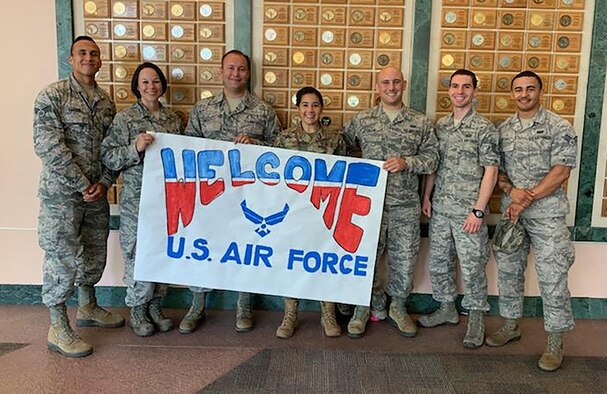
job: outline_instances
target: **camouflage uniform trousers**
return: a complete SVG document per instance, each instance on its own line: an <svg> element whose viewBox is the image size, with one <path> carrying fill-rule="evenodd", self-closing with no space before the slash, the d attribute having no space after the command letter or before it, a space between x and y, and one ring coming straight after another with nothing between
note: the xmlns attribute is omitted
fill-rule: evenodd
<svg viewBox="0 0 607 394"><path fill-rule="evenodd" d="M456 286L455 257L458 257L464 288L464 297L462 303L463 307L470 310L488 311L490 307L487 301L487 285L486 268L489 256L488 231L485 221L478 232L474 234L468 234L462 229L467 216L451 216L433 211L429 229L429 256L430 276L434 299L442 303L455 301L457 293Z"/></svg>
<svg viewBox="0 0 607 394"><path fill-rule="evenodd" d="M45 251L43 272L42 301L49 308L63 303L71 297L75 286L93 286L100 280L106 264L107 250L107 240L109 233L109 205L106 198L102 198L96 202L88 203L84 202L81 195L77 194L59 199L47 199L41 198L38 226L39 245Z"/></svg>
<svg viewBox="0 0 607 394"><path fill-rule="evenodd" d="M144 305L154 298L163 298L167 293L169 285L151 282L137 281L134 278L134 271L136 251L138 210L138 199L128 200L123 197L122 201L120 221L120 243L125 265L123 280L127 287L125 301L126 305L131 308L140 305Z"/></svg>
<svg viewBox="0 0 607 394"><path fill-rule="evenodd" d="M523 316L524 283L524 277L530 246L534 247L535 265L538 276L540 291L543 303L544 323L545 330L549 332L564 332L573 329L574 325L570 295L568 287L568 272L575 259L575 251L565 221L565 217L553 217L549 218L519 218L526 232L523 244L514 254L495 253L498 271L499 303L500 315L509 319L516 319Z"/></svg>
<svg viewBox="0 0 607 394"><path fill-rule="evenodd" d="M390 296L404 298L408 297L413 285L413 275L418 256L420 240L420 208L406 208L399 206L384 206L377 252L376 265L382 256L387 251L388 263L387 283L385 289ZM374 276L373 291L375 295L383 293L381 279L377 273L377 268ZM383 305L371 305L376 309L381 309ZM375 296L376 301L379 301L380 297Z"/></svg>

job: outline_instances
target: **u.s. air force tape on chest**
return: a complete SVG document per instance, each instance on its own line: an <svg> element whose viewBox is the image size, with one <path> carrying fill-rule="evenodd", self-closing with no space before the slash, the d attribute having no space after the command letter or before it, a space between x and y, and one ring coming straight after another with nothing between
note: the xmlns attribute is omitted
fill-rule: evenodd
<svg viewBox="0 0 607 394"><path fill-rule="evenodd" d="M189 285L363 305L369 305L387 174L382 168L383 162L242 144L158 133L154 144L146 151L139 217L135 274L136 280Z"/></svg>

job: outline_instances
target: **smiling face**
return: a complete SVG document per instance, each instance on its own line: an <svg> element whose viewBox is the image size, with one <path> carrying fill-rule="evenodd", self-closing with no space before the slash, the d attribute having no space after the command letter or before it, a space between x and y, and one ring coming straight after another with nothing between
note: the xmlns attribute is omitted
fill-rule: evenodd
<svg viewBox="0 0 607 394"><path fill-rule="evenodd" d="M511 97L515 100L517 107L517 111L521 117L531 117L537 112L540 106L540 100L542 92L538 80L533 77L519 77L512 82Z"/></svg>
<svg viewBox="0 0 607 394"><path fill-rule="evenodd" d="M139 74L137 88L141 96L141 101L145 103L155 103L158 99L163 93L163 89L161 80L156 71L153 68L147 67L142 69Z"/></svg>
<svg viewBox="0 0 607 394"><path fill-rule="evenodd" d="M402 100L403 92L406 86L406 83L403 78L402 72L393 67L389 67L379 72L376 84L376 91L380 98L385 108L392 109L399 109L402 105Z"/></svg>
<svg viewBox="0 0 607 394"><path fill-rule="evenodd" d="M94 83L95 75L102 65L99 47L94 42L87 40L81 40L74 43L71 54L69 58L69 62L73 69L73 74L78 81L85 84L90 84Z"/></svg>
<svg viewBox="0 0 607 394"><path fill-rule="evenodd" d="M303 95L300 103L298 107L299 115L303 124L312 126L318 123L321 115L323 108L317 95L313 93L309 93Z"/></svg>
<svg viewBox="0 0 607 394"><path fill-rule="evenodd" d="M241 55L237 53L230 53L224 59L221 68L221 72L225 94L231 97L239 97L243 95L247 87L247 83L250 76L250 71L248 67L247 60Z"/></svg>
<svg viewBox="0 0 607 394"><path fill-rule="evenodd" d="M470 109L473 104L473 99L476 97L477 91L473 84L472 77L468 75L455 75L451 78L451 82L449 88L449 94L453 107L459 109Z"/></svg>

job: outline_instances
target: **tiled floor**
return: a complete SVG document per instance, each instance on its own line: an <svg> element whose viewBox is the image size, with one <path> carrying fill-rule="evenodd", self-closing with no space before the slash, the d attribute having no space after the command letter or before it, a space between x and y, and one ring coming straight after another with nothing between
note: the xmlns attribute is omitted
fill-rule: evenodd
<svg viewBox="0 0 607 394"><path fill-rule="evenodd" d="M545 335L540 319L523 319L520 323L523 335L521 340L501 348L482 347L473 351L462 349L461 342L465 329L465 316L458 326L421 329L418 336L412 339L401 337L397 331L386 323L370 323L365 337L355 340L344 335L339 338L326 338L322 335L318 313L308 312L300 313L300 328L291 340L275 339L274 332L282 317L280 313L255 311L256 329L248 333L235 333L233 311L209 311L205 324L193 334L183 335L175 331L146 338L136 337L128 327L114 329L78 328L80 335L95 346L94 355L79 359L68 359L46 349L46 337L49 323L47 310L40 306L20 306L0 305L0 393L59 393L100 392L195 393L264 349L319 349L409 353L475 353L489 355L540 355L545 345ZM576 329L565 337L566 355L607 358L607 320L578 320ZM500 323L500 318L490 317L486 319L487 331L492 332ZM166 310L167 314L177 324L185 310ZM75 310L71 307L68 314L75 320ZM128 310L116 310L126 316ZM27 346L4 345L22 343Z"/></svg>

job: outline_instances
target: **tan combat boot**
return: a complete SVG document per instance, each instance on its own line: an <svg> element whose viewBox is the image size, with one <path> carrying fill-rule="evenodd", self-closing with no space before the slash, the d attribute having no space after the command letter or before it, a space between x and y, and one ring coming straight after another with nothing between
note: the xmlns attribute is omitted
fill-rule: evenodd
<svg viewBox="0 0 607 394"><path fill-rule="evenodd" d="M169 319L164 316L160 304L160 298L155 298L150 301L148 305L148 309L149 315L153 324L157 327L160 332L166 332L171 331L174 327L173 322Z"/></svg>
<svg viewBox="0 0 607 394"><path fill-rule="evenodd" d="M548 335L547 345L545 350L538 362L538 367L544 371L552 372L560 368L562 364L564 355L562 333L556 333L550 332Z"/></svg>
<svg viewBox="0 0 607 394"><path fill-rule="evenodd" d="M388 317L388 321L396 328L397 328L401 335L407 337L415 337L417 333L417 328L408 314L405 305L405 299L397 297L393 297L393 299L389 309Z"/></svg>
<svg viewBox="0 0 607 394"><path fill-rule="evenodd" d="M454 302L443 302L436 311L428 315L423 315L418 318L417 323L420 327L430 328L442 325L457 325L459 322L459 316Z"/></svg>
<svg viewBox="0 0 607 394"><path fill-rule="evenodd" d="M337 324L335 314L335 304L331 302L326 302L320 301L321 309L321 325L324 330L325 336L330 337L339 337L341 334L341 327Z"/></svg>
<svg viewBox="0 0 607 394"><path fill-rule="evenodd" d="M284 298L284 316L281 324L276 331L276 335L278 338L285 339L292 337L299 324L297 317L298 300L291 298Z"/></svg>
<svg viewBox="0 0 607 394"><path fill-rule="evenodd" d="M155 327L150 321L147 315L147 303L142 305L138 305L131 307L130 312L130 318L129 325L133 330L136 335L141 337L145 337L153 335L155 331Z"/></svg>
<svg viewBox="0 0 607 394"><path fill-rule="evenodd" d="M183 334L188 334L194 332L198 327L201 322L204 321L205 316L205 312L206 292L192 292L192 302L190 307L188 311L184 317L181 321L179 325L178 331Z"/></svg>
<svg viewBox="0 0 607 394"><path fill-rule="evenodd" d="M92 354L94 348L90 344L84 341L74 332L70 326L65 305L62 304L49 308L50 312L51 323L47 339L47 347L51 350L59 353L67 357L83 357Z"/></svg>
<svg viewBox="0 0 607 394"><path fill-rule="evenodd" d="M78 327L88 327L115 328L123 326L126 320L121 316L108 311L98 306L95 294L95 288L92 286L82 286L78 288L78 299L79 305L76 316L77 320L76 322Z"/></svg>
<svg viewBox="0 0 607 394"><path fill-rule="evenodd" d="M479 310L470 310L468 318L467 330L465 336L463 340L463 344L464 348L471 349L475 349L483 345L485 339L484 336L484 312Z"/></svg>
<svg viewBox="0 0 607 394"><path fill-rule="evenodd" d="M347 335L352 338L359 338L363 336L365 332L367 323L369 319L370 315L370 307L360 306L356 306L353 315L348 324L347 329Z"/></svg>
<svg viewBox="0 0 607 394"><path fill-rule="evenodd" d="M236 321L235 328L237 332L247 332L253 330L254 324L252 319L251 306L251 293L238 292L238 298L236 308Z"/></svg>
<svg viewBox="0 0 607 394"><path fill-rule="evenodd" d="M492 347L498 347L506 345L509 342L519 340L521 337L521 333L519 328L515 319L506 319L505 324L495 332L488 336L485 341L486 345Z"/></svg>

